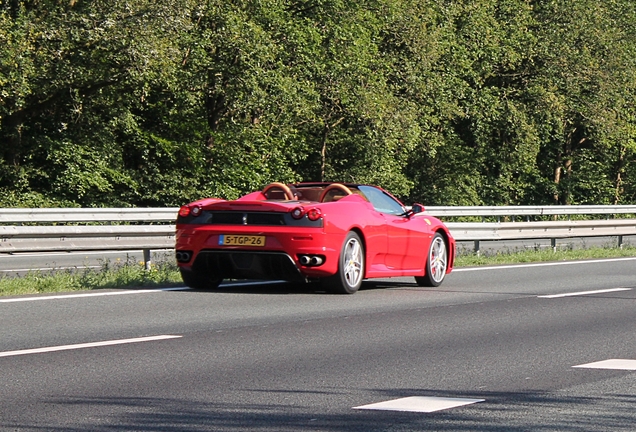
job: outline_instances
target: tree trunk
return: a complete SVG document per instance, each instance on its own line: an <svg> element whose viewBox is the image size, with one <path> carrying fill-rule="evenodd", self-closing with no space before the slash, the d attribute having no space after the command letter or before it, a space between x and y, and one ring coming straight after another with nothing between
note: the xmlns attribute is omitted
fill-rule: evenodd
<svg viewBox="0 0 636 432"><path fill-rule="evenodd" d="M615 190L614 200L613 204L618 205L621 199L621 196L623 192L623 186L622 175L624 171L625 166L625 162L626 146L619 146L619 156L616 165Z"/></svg>
<svg viewBox="0 0 636 432"><path fill-rule="evenodd" d="M323 182L325 181L326 156L327 139L329 131L329 126L325 124L325 127L323 131L322 139L321 156L321 172L320 181Z"/></svg>
<svg viewBox="0 0 636 432"><path fill-rule="evenodd" d="M9 116L5 120L7 136L6 137L8 145L6 147L3 155L6 163L15 166L20 165L20 156L22 145L22 131L24 120L23 111L20 111Z"/></svg>
<svg viewBox="0 0 636 432"><path fill-rule="evenodd" d="M554 194L553 195L553 199L555 204L559 204L560 195L559 194L560 180L561 182L562 166L561 153L559 152L557 156L556 165L554 172L554 184L556 185L556 189Z"/></svg>

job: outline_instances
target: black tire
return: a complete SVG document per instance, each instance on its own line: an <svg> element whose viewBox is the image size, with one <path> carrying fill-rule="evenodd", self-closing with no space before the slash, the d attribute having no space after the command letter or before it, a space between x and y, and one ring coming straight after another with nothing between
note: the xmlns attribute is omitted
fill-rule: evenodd
<svg viewBox="0 0 636 432"><path fill-rule="evenodd" d="M199 290L213 290L217 288L222 281L222 278L215 278L210 275L195 271L191 270L187 270L183 268L180 268L181 276L185 285L191 288Z"/></svg>
<svg viewBox="0 0 636 432"><path fill-rule="evenodd" d="M352 294L358 291L362 283L364 277L365 267L365 253L364 246L358 234L352 231L347 234L340 253L337 273L330 277L323 279L323 287L328 291L339 294Z"/></svg>
<svg viewBox="0 0 636 432"><path fill-rule="evenodd" d="M425 275L421 277L415 277L416 284L423 287L436 287L441 285L445 277L448 263L448 249L443 236L439 233L435 233L430 243L426 261Z"/></svg>

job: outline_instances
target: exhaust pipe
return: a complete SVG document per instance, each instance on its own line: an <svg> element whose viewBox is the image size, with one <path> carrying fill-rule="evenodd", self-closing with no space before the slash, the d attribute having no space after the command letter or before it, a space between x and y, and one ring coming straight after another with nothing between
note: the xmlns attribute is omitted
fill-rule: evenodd
<svg viewBox="0 0 636 432"><path fill-rule="evenodd" d="M191 252L187 251L177 251L176 254L176 259L178 262L185 263L189 262L191 258Z"/></svg>
<svg viewBox="0 0 636 432"><path fill-rule="evenodd" d="M316 255L302 255L300 256L299 257L299 261L301 265L306 266L318 266L323 264L324 262L324 258L320 256Z"/></svg>

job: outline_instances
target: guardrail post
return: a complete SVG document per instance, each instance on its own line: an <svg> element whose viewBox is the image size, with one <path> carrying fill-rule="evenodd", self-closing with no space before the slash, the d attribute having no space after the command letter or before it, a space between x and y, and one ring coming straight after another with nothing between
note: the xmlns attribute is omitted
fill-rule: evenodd
<svg viewBox="0 0 636 432"><path fill-rule="evenodd" d="M143 249L143 256L145 269L146 271L150 271L151 269L151 253L150 249Z"/></svg>
<svg viewBox="0 0 636 432"><path fill-rule="evenodd" d="M478 257L480 254L480 242L481 241L477 240L475 241L474 242L474 252Z"/></svg>
<svg viewBox="0 0 636 432"><path fill-rule="evenodd" d="M623 249L623 237L624 236L620 235L618 237L618 247L621 249Z"/></svg>
<svg viewBox="0 0 636 432"><path fill-rule="evenodd" d="M555 238L551 238L551 245L553 252L556 252L557 250L557 239Z"/></svg>

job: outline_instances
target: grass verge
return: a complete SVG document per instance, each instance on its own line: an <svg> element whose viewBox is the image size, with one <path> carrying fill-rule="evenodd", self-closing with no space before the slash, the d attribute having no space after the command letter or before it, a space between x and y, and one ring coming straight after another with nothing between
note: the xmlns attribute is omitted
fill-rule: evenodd
<svg viewBox="0 0 636 432"><path fill-rule="evenodd" d="M14 277L0 276L0 296L77 291L114 288L144 288L178 286L183 284L176 265L171 259L167 258L153 264L150 271L146 271L143 264L130 259L119 262L104 261L99 269L70 269L47 272L30 272L23 276ZM460 267L507 264L611 258L636 256L636 247L626 245L621 249L613 247L595 247L552 251L551 249L535 250L508 250L478 255L461 251L456 260L455 267Z"/></svg>
<svg viewBox="0 0 636 432"><path fill-rule="evenodd" d="M180 274L175 264L166 259L154 262L149 271L145 270L144 264L131 259L121 261L103 261L100 268L66 269L47 272L33 271L21 276L5 276L0 278L0 296L91 290L112 288L163 287L182 285Z"/></svg>
<svg viewBox="0 0 636 432"><path fill-rule="evenodd" d="M511 250L505 250L494 253L487 253L478 255L473 253L459 253L455 262L455 267L462 267L492 265L505 264L517 264L521 263L565 261L609 258L632 257L636 257L636 247L626 245L622 248L608 247L570 248L553 251L552 249Z"/></svg>

